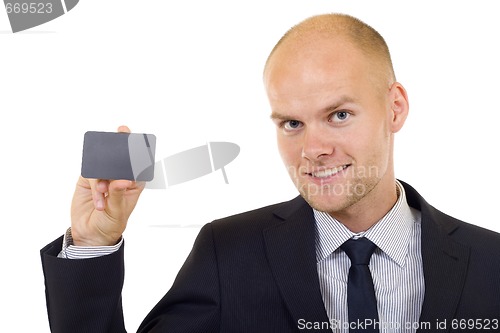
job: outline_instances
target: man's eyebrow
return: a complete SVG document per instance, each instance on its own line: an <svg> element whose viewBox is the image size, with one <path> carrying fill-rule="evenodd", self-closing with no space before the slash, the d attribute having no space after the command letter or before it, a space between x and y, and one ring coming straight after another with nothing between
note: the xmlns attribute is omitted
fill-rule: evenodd
<svg viewBox="0 0 500 333"><path fill-rule="evenodd" d="M344 104L349 103L355 103L356 101L355 99L349 96L345 95L344 95L339 98L339 99L332 103L328 106L323 109L327 112L328 112L336 110Z"/></svg>
<svg viewBox="0 0 500 333"><path fill-rule="evenodd" d="M355 99L349 96L345 95L344 95L339 98L339 99L327 106L327 107L323 108L323 112L330 112L335 110L342 106L343 104L348 103L355 103L356 101ZM292 120L296 118L294 118L276 111L273 111L269 117L273 120Z"/></svg>
<svg viewBox="0 0 500 333"><path fill-rule="evenodd" d="M292 118L289 116L287 116L275 111L273 111L270 116L271 119L274 120L289 120Z"/></svg>

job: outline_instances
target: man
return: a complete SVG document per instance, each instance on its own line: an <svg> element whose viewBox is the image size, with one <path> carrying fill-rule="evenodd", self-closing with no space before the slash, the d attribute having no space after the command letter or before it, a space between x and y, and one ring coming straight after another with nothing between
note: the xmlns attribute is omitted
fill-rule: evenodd
<svg viewBox="0 0 500 333"><path fill-rule="evenodd" d="M272 50L264 69L264 80L277 130L278 147L291 176L301 195L293 200L215 221L204 226L171 289L143 321L139 332L359 332L395 332L500 331L500 235L460 221L440 212L428 204L411 186L395 179L393 164L394 134L402 128L409 110L407 92L395 78L388 49L382 37L369 26L351 16L332 14L312 17L292 28ZM52 332L125 332L121 304L121 290L123 283L123 241L121 236L142 189L141 185L127 181L101 181L79 178L72 205L72 228L63 236L41 250L45 278L49 320ZM359 265L347 244L369 244L371 254ZM363 283L357 285L355 274L363 275Z"/></svg>

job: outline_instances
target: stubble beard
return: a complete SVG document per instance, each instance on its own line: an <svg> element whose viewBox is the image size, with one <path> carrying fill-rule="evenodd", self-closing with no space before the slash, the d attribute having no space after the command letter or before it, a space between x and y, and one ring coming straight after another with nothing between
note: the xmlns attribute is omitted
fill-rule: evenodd
<svg viewBox="0 0 500 333"><path fill-rule="evenodd" d="M301 195L311 207L319 211L325 212L333 216L342 214L361 201L374 189L381 179L377 177L371 177L369 178L363 178L345 179L345 182L326 185L319 185L308 182L295 179L294 182Z"/></svg>

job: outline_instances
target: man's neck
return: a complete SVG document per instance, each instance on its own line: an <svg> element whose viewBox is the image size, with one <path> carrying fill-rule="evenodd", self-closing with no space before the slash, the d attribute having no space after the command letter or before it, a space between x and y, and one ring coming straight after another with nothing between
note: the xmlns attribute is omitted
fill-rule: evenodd
<svg viewBox="0 0 500 333"><path fill-rule="evenodd" d="M369 229L386 215L396 203L399 196L399 192L395 180L393 186L385 189L379 189L376 187L361 200L342 211L330 213L330 215L346 226L351 232L356 233L363 232Z"/></svg>

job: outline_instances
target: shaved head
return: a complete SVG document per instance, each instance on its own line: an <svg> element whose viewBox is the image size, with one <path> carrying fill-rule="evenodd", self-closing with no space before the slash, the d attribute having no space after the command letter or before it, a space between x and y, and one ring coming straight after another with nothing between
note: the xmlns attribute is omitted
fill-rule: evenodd
<svg viewBox="0 0 500 333"><path fill-rule="evenodd" d="M340 48L343 43L349 43L365 55L367 60L373 65L373 73L377 78L378 83L384 87L388 87L396 80L388 47L382 36L373 28L355 17L343 14L324 14L311 17L294 26L280 39L271 52L266 62L264 72L265 74L273 57L279 51L284 49L291 54L307 50L310 52L326 43L337 43Z"/></svg>

